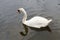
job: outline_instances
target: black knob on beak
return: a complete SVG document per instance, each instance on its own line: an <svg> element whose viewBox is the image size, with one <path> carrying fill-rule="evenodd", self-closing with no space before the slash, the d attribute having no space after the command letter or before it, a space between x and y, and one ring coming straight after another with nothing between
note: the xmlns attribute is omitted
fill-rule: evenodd
<svg viewBox="0 0 60 40"><path fill-rule="evenodd" d="M20 10L16 10L19 12L20 14Z"/></svg>

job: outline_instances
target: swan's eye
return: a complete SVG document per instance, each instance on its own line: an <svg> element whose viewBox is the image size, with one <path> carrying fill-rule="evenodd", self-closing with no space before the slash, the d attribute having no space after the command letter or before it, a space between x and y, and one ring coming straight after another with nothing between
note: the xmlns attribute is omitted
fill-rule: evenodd
<svg viewBox="0 0 60 40"><path fill-rule="evenodd" d="M20 13L22 12L20 10L16 10Z"/></svg>

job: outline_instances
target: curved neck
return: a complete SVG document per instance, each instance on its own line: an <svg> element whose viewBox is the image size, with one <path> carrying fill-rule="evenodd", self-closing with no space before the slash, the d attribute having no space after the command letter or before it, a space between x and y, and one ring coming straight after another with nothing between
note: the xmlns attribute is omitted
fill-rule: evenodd
<svg viewBox="0 0 60 40"><path fill-rule="evenodd" d="M24 14L22 21L24 23L25 22L27 18L27 14L25 10L22 10L22 14L23 12Z"/></svg>

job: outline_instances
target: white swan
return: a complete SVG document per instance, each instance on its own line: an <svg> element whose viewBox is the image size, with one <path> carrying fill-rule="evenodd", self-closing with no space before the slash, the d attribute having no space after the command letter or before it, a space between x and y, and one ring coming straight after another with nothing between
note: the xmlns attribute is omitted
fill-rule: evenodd
<svg viewBox="0 0 60 40"><path fill-rule="evenodd" d="M24 13L23 20L22 18L22 23L30 27L38 28L45 27L53 20L51 19L49 20L45 18L40 16L36 16L32 18L29 20L27 20L27 14L24 8L19 8L18 11L20 15L20 12Z"/></svg>

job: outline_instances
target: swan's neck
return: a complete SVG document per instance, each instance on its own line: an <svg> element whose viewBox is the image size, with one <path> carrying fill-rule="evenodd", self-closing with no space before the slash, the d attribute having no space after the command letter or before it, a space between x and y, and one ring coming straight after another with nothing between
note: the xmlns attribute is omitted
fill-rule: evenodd
<svg viewBox="0 0 60 40"><path fill-rule="evenodd" d="M25 10L21 11L24 13L23 20L22 18L22 23L26 23L25 22L27 18L27 14Z"/></svg>

